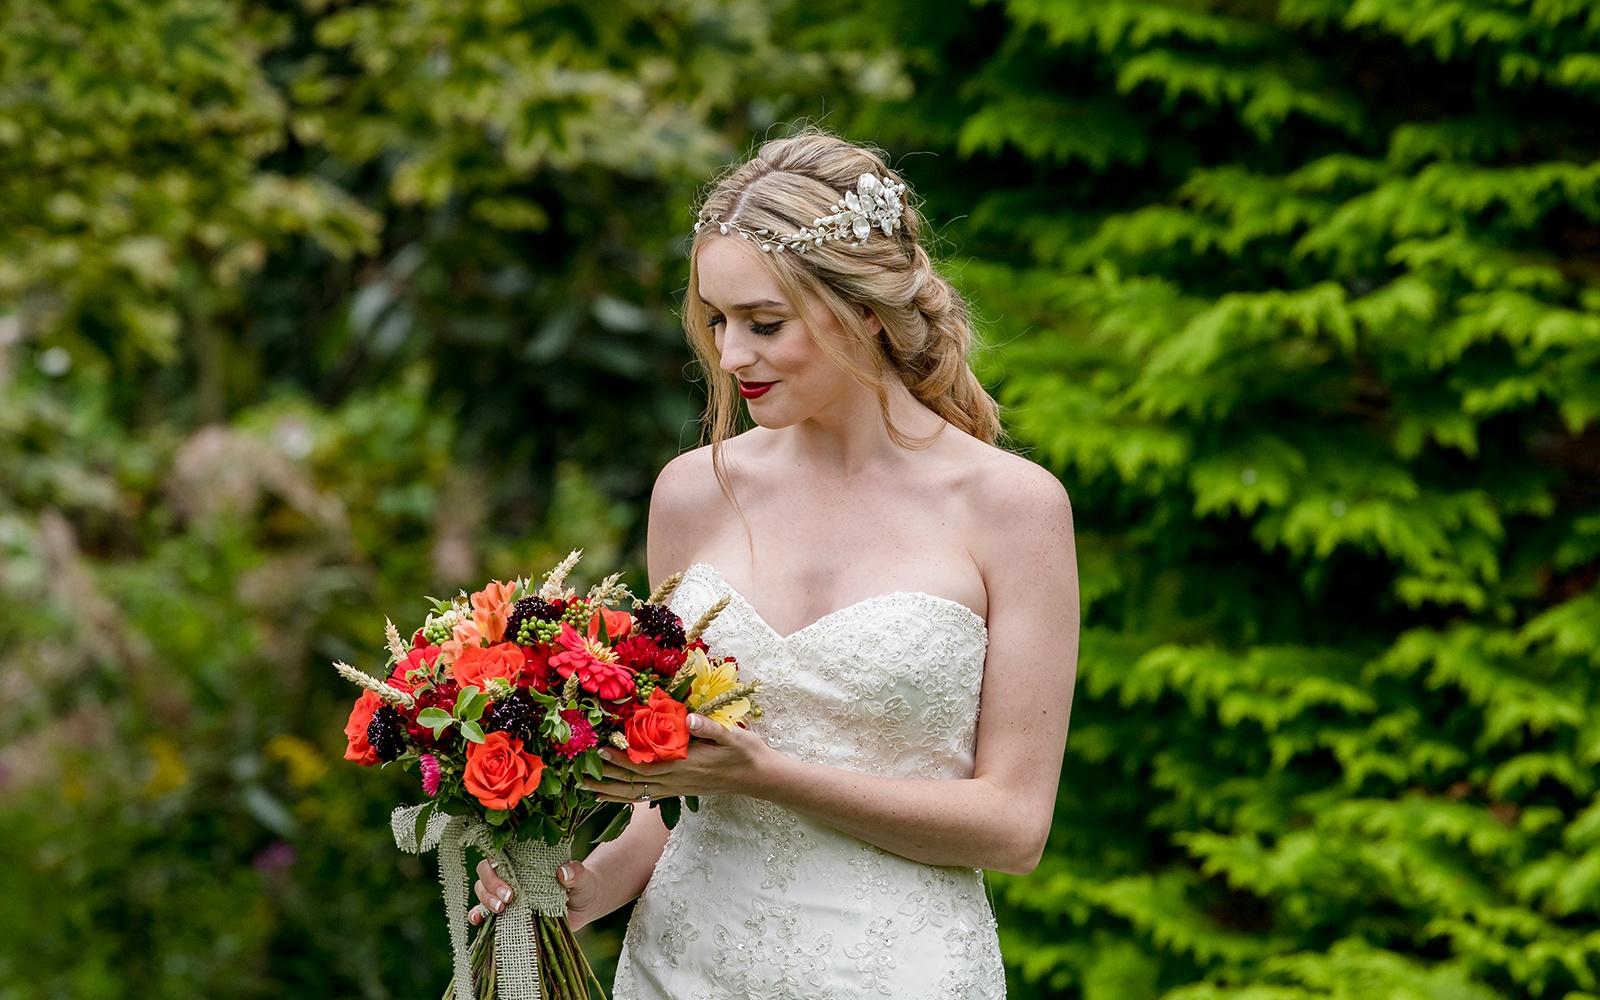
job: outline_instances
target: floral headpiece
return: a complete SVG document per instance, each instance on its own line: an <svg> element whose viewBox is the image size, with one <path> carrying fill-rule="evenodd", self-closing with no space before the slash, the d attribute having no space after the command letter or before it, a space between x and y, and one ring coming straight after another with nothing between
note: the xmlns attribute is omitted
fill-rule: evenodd
<svg viewBox="0 0 1600 1000"><path fill-rule="evenodd" d="M734 222L720 220L714 212L702 210L694 227L697 234L704 225L716 225L724 235L736 230L742 237L756 241L763 252L782 252L787 248L801 253L828 240L854 238L854 246L864 246L873 228L879 228L886 235L891 235L900 224L903 206L900 196L906 189L905 185L869 172L859 175L855 191L847 191L831 208L836 209L832 214L814 219L815 228L803 228L794 233L774 234L765 228L751 229Z"/></svg>

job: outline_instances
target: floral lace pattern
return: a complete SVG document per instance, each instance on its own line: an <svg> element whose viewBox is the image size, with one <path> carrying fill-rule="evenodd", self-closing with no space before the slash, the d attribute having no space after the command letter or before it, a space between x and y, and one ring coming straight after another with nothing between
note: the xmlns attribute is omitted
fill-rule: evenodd
<svg viewBox="0 0 1600 1000"><path fill-rule="evenodd" d="M792 1000L864 996L951 1000L1003 998L1006 991L997 932L981 869L926 865L901 857L768 801L726 794L701 797L698 812L684 811L632 913L618 963L614 1000L744 1000ZM763 717L750 728L778 750L798 759L890 777L965 778L973 773L978 702L988 635L983 619L960 603L922 592L885 593L834 611L788 636L779 635L708 563L696 563L687 570L669 604L691 623L724 593L734 597L704 635L714 652L736 655L742 676L762 680Z"/></svg>

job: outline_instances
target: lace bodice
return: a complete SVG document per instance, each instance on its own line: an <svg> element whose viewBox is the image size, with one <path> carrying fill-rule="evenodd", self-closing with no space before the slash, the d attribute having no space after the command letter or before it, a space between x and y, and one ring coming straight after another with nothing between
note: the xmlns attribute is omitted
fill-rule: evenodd
<svg viewBox="0 0 1600 1000"><path fill-rule="evenodd" d="M992 998L1005 996L995 924L980 869L926 865L893 854L771 802L738 795L702 796L698 813L685 810L634 910L624 941L614 991L615 1000L855 997ZM741 679L760 679L763 716L750 727L779 751L801 760L890 777L966 779L973 771L977 713L988 635L984 619L959 602L922 592L883 593L839 609L786 636L778 634L710 563L689 566L668 604L690 624L725 593L732 601L703 635L713 653L737 656Z"/></svg>

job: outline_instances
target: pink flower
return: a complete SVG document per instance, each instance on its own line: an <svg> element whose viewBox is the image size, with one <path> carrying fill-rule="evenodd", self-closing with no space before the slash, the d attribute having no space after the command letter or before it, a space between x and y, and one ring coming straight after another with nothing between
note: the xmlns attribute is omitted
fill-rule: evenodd
<svg viewBox="0 0 1600 1000"><path fill-rule="evenodd" d="M580 678L580 687L606 701L616 701L632 696L636 691L633 671L618 661L616 652L604 643L582 637L569 623L563 622L556 643L561 650L550 657L549 664L564 679L577 672Z"/></svg>
<svg viewBox="0 0 1600 1000"><path fill-rule="evenodd" d="M429 797L437 796L441 780L441 770L437 759L432 753L424 753L419 759L423 789Z"/></svg>
<svg viewBox="0 0 1600 1000"><path fill-rule="evenodd" d="M570 725L571 735L567 741L556 745L555 752L569 759L598 745L598 738L584 711L580 709L574 708L561 711L561 716Z"/></svg>

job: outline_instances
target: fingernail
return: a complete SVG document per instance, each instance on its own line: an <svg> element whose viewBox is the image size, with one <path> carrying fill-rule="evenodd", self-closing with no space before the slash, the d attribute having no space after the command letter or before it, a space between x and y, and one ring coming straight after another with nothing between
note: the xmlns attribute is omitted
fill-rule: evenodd
<svg viewBox="0 0 1600 1000"><path fill-rule="evenodd" d="M512 890L507 886L502 886L497 890L497 894L501 900L508 903L512 900Z"/></svg>
<svg viewBox="0 0 1600 1000"><path fill-rule="evenodd" d="M502 911L504 904L501 900L495 899L491 901L492 908L498 913Z"/></svg>
<svg viewBox="0 0 1600 1000"><path fill-rule="evenodd" d="M697 715L690 715L688 722L690 729L694 731L699 731L702 727L702 718Z"/></svg>
<svg viewBox="0 0 1600 1000"><path fill-rule="evenodd" d="M573 879L574 873L571 865L564 864L557 870L561 881L565 882L569 882Z"/></svg>

